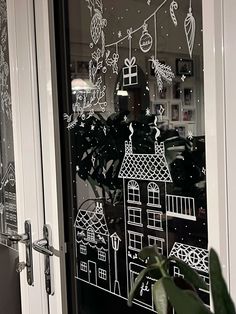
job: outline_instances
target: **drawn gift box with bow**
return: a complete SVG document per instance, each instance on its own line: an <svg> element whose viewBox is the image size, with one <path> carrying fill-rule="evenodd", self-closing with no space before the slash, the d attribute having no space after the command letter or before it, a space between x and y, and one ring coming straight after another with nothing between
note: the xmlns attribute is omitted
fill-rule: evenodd
<svg viewBox="0 0 236 314"><path fill-rule="evenodd" d="M123 86L127 86L134 85L138 84L138 68L136 64L136 59L137 58L133 57L130 59L125 59L125 66L127 66L123 68Z"/></svg>

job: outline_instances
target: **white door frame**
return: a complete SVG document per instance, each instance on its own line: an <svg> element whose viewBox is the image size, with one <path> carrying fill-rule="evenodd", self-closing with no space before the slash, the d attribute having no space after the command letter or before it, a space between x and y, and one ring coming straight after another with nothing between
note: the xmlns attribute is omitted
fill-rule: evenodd
<svg viewBox="0 0 236 314"><path fill-rule="evenodd" d="M7 0L9 48L10 74L13 118L13 130L15 161L16 181L16 189L18 224L19 233L24 233L24 221L29 219L32 224L33 240L37 240L43 237L42 228L44 223L42 174L41 167L41 153L38 102L35 55L33 10L32 1L28 0ZM20 278L21 282L21 291L22 313L27 314L37 314L48 313L48 298L45 292L44 275L44 257L34 252L33 255L34 279L34 286L28 286L26 279L26 270L22 271ZM25 261L25 246L19 243L19 257L21 261Z"/></svg>

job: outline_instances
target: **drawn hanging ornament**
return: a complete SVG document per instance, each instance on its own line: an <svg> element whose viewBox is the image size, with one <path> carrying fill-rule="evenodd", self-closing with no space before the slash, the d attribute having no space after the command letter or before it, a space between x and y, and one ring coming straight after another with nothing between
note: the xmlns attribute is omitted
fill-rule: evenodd
<svg viewBox="0 0 236 314"><path fill-rule="evenodd" d="M192 54L194 45L195 37L195 29L196 31L195 19L192 13L191 0L190 0L190 4L189 11L186 18L184 22L184 27L187 41L190 58L192 58Z"/></svg>
<svg viewBox="0 0 236 314"><path fill-rule="evenodd" d="M106 26L107 22L106 20L102 18L102 16L101 12L97 9L94 9L95 13L91 21L90 30L91 36L94 43L95 44L97 44L101 36L103 27Z"/></svg>
<svg viewBox="0 0 236 314"><path fill-rule="evenodd" d="M148 24L145 22L143 26L143 30L142 35L139 42L139 45L142 52L146 53L152 48L153 40L152 36L148 33Z"/></svg>
<svg viewBox="0 0 236 314"><path fill-rule="evenodd" d="M176 27L178 24L178 23L174 10L178 10L178 3L174 0L173 0L170 5L170 15L173 22Z"/></svg>
<svg viewBox="0 0 236 314"><path fill-rule="evenodd" d="M123 68L123 86L129 86L138 84L138 69L136 64L136 59L137 58L133 57L130 59L125 59L125 63L126 67Z"/></svg>

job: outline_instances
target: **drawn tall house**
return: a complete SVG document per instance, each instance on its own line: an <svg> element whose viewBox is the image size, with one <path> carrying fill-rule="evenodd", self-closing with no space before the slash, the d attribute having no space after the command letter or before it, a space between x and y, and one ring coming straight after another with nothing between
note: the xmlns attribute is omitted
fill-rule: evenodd
<svg viewBox="0 0 236 314"><path fill-rule="evenodd" d="M110 267L110 237L103 209L102 203L97 203L95 208L83 209L79 209L74 226L75 228L75 238L77 245L76 249L77 271L78 278L91 284L110 291L111 290Z"/></svg>
<svg viewBox="0 0 236 314"><path fill-rule="evenodd" d="M131 134L129 142L125 142L125 154L120 171L119 177L123 179L124 198L125 200L124 209L125 221L127 265L127 292L131 289L135 279L140 272L145 266L138 258L137 254L143 247L147 246L156 245L160 253L168 256L168 235L167 216L178 217L178 218L196 220L195 214L194 199L180 196L169 195L167 192L169 186L172 182L171 176L165 156L165 152L164 143L154 142L154 154L143 154L133 153L132 140L133 131L131 126ZM151 291L155 281L151 278L147 278L140 289L140 294L135 300L139 305L154 309Z"/></svg>

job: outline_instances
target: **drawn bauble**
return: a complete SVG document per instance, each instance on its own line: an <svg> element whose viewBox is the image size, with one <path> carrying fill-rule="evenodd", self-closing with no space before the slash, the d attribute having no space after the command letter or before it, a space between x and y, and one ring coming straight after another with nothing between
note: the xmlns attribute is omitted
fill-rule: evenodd
<svg viewBox="0 0 236 314"><path fill-rule="evenodd" d="M100 38L102 29L102 16L100 12L98 10L94 15L91 21L90 30L91 36L94 43L95 44L97 44Z"/></svg>
<svg viewBox="0 0 236 314"><path fill-rule="evenodd" d="M140 48L142 52L146 53L151 49L153 42L152 36L149 34L147 30L144 30L140 39L139 44Z"/></svg>

